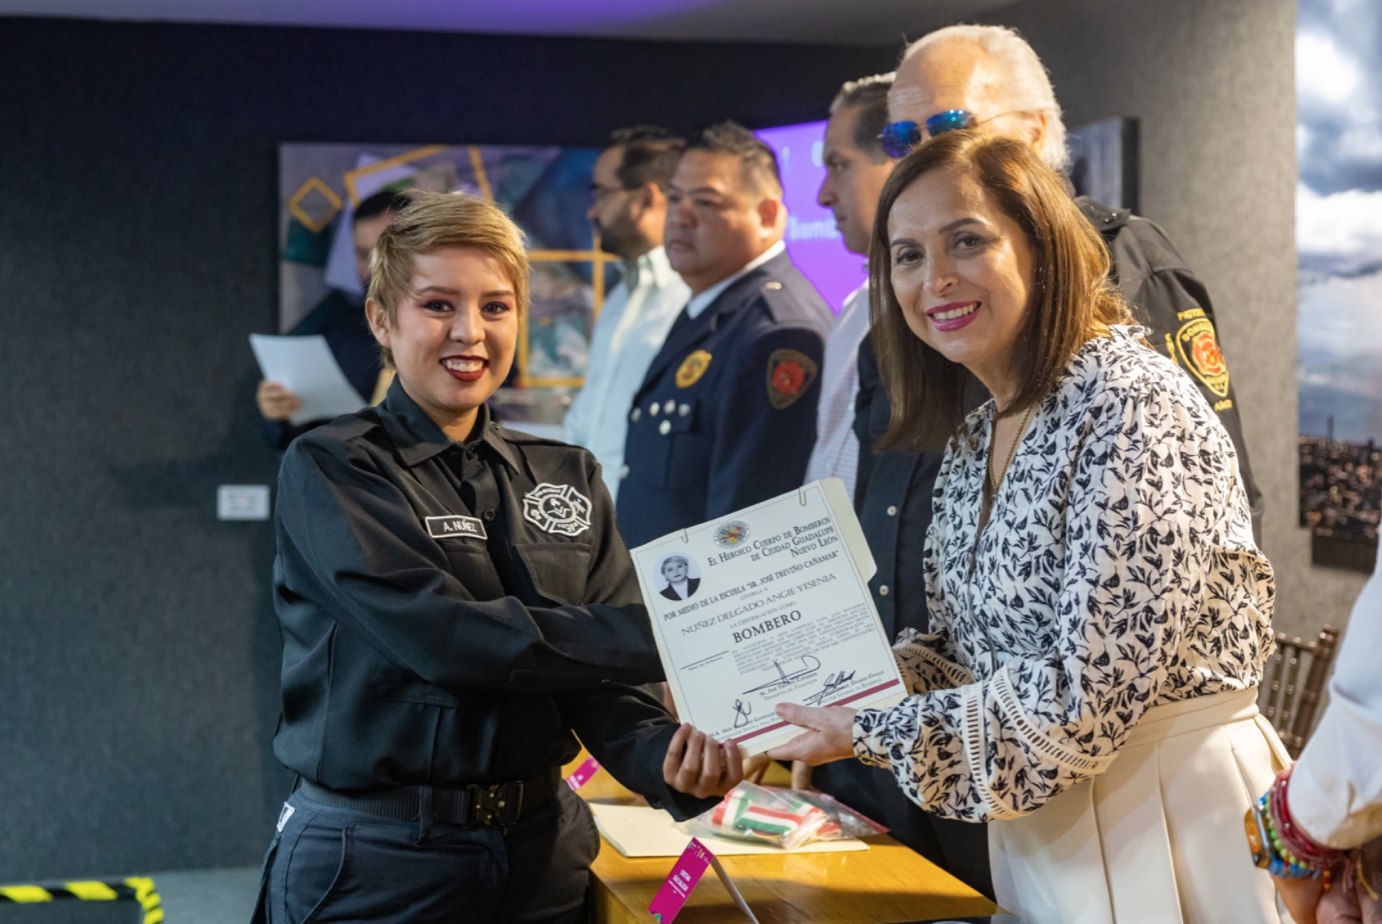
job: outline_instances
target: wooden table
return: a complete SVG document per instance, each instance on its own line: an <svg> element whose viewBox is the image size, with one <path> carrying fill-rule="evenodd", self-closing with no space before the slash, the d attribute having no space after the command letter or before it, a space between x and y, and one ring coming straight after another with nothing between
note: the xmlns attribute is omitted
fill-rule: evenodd
<svg viewBox="0 0 1382 924"><path fill-rule="evenodd" d="M995 904L887 835L868 837L869 851L830 853L731 856L722 858L723 865L762 924L793 922L871 924L997 913ZM604 924L648 924L653 920L647 909L671 869L674 857L628 859L604 841L593 868L595 920ZM709 869L676 919L677 924L703 924L746 920L714 873ZM640 800L602 770L579 791L588 801L627 804Z"/></svg>

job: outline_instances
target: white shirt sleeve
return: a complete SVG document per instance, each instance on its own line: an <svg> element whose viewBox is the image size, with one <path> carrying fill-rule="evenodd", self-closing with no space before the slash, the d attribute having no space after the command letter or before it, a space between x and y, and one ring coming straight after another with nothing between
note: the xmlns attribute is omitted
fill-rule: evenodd
<svg viewBox="0 0 1382 924"><path fill-rule="evenodd" d="M1330 703L1294 769L1289 788L1289 804L1292 817L1315 841L1339 850L1359 846L1382 834L1382 663L1382 549L1379 549L1378 565L1354 607L1329 687Z"/></svg>

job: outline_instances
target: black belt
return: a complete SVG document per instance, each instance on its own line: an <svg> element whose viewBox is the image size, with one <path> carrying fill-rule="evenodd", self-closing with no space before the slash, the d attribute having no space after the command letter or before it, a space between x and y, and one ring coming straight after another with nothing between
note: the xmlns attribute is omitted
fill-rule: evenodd
<svg viewBox="0 0 1382 924"><path fill-rule="evenodd" d="M553 768L528 780L483 785L473 784L463 787L408 787L368 792L338 792L303 779L299 790L309 799L322 805L353 810L397 820L412 821L419 819L420 805L429 800L432 821L472 827L478 825L511 825L529 817L553 801L559 777L559 768ZM424 797L424 789L430 789L430 800Z"/></svg>

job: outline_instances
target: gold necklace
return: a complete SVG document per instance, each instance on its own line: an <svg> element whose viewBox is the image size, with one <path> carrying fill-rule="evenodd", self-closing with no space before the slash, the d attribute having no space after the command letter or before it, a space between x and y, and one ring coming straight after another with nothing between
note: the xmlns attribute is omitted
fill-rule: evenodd
<svg viewBox="0 0 1382 924"><path fill-rule="evenodd" d="M1031 405L1024 414L1008 451L1002 472L1005 474L1012 461L1017 446L1036 405ZM996 496L998 492L1001 477L996 473L993 465L995 440L991 438L988 462L988 472L992 493ZM998 419L996 412L993 431L995 437Z"/></svg>

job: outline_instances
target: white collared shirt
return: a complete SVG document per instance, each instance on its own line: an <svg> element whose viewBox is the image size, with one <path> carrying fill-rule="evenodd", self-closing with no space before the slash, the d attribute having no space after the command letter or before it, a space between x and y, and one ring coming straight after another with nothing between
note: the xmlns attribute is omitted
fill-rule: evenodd
<svg viewBox="0 0 1382 924"><path fill-rule="evenodd" d="M688 317L695 319L726 289L737 280L785 251L785 243L780 240L752 260L741 269L708 289L692 297L686 307Z"/></svg>
<svg viewBox="0 0 1382 924"><path fill-rule="evenodd" d="M634 396L676 317L691 296L689 288L672 269L663 247L657 247L630 263L623 264L623 277L606 298L592 335L589 365L583 390L576 396L563 421L564 440L591 449L602 467L604 480L612 497L617 493L622 468L629 410Z"/></svg>
<svg viewBox="0 0 1382 924"><path fill-rule="evenodd" d="M817 439L806 470L805 483L832 477L841 477L849 496L853 498L857 476L860 445L853 428L855 400L859 389L857 353L863 339L870 331L867 282L848 296L825 344L818 411Z"/></svg>

